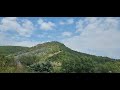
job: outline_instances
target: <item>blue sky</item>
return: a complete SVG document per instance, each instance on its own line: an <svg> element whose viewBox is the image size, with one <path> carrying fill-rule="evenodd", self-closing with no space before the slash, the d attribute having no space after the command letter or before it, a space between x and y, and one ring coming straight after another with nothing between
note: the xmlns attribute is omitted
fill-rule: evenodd
<svg viewBox="0 0 120 90"><path fill-rule="evenodd" d="M101 56L107 56L113 58L120 58L120 17L0 17L0 44L1 46L5 45L24 46L29 46L29 47L42 43L49 41L58 41L63 43L68 47L74 50L90 54Z"/></svg>

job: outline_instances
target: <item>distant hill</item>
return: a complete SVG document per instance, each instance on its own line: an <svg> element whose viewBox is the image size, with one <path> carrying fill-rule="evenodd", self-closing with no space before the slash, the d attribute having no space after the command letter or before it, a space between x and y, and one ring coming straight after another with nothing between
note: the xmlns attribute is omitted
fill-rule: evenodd
<svg viewBox="0 0 120 90"><path fill-rule="evenodd" d="M0 56L2 54L6 55L10 54L14 54L14 53L28 49L28 47L15 46L0 46Z"/></svg>
<svg viewBox="0 0 120 90"><path fill-rule="evenodd" d="M24 47L16 47L12 46L8 47L9 46L5 47L4 46L0 48L3 52L1 52L7 55L5 56L1 56L0 60L2 61L2 60L7 62L6 64L6 68L1 69L0 71L3 72L30 72L37 73L35 72L44 73L116 73L120 72L120 61L115 59L110 59L112 58L98 56L92 55L87 54L79 52L72 50L61 43L56 41L51 41L53 42L48 42L41 44L39 44L35 46L30 48ZM4 61L3 65L4 67L4 63L5 63Z"/></svg>

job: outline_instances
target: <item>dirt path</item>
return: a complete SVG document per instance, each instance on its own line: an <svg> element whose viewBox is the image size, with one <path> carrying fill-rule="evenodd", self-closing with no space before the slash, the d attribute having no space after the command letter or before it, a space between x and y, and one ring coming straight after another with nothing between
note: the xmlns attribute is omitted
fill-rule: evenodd
<svg viewBox="0 0 120 90"><path fill-rule="evenodd" d="M23 67L21 63L18 59L18 57L15 57L17 68L21 68L22 70Z"/></svg>
<svg viewBox="0 0 120 90"><path fill-rule="evenodd" d="M49 54L48 58L58 54L62 52L63 51L58 51L60 52L57 52L53 54Z"/></svg>

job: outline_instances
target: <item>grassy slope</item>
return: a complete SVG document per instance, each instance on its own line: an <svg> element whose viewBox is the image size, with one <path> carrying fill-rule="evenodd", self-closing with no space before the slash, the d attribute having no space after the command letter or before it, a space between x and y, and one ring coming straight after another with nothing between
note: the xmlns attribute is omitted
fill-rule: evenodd
<svg viewBox="0 0 120 90"><path fill-rule="evenodd" d="M5 55L17 53L17 52L22 51L28 49L28 47L15 46L0 46L0 55Z"/></svg>

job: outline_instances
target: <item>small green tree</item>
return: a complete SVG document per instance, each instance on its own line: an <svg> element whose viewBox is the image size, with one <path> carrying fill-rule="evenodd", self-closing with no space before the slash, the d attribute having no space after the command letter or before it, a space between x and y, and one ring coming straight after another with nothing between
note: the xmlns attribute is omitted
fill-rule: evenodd
<svg viewBox="0 0 120 90"><path fill-rule="evenodd" d="M19 59L22 64L27 66L31 65L36 62L37 62L36 56L29 55L27 56L21 56Z"/></svg>
<svg viewBox="0 0 120 90"><path fill-rule="evenodd" d="M38 64L30 65L30 69L34 72L37 72L48 73L52 72L52 66L50 62L48 61L43 61L45 62L41 61L43 62L36 63Z"/></svg>

